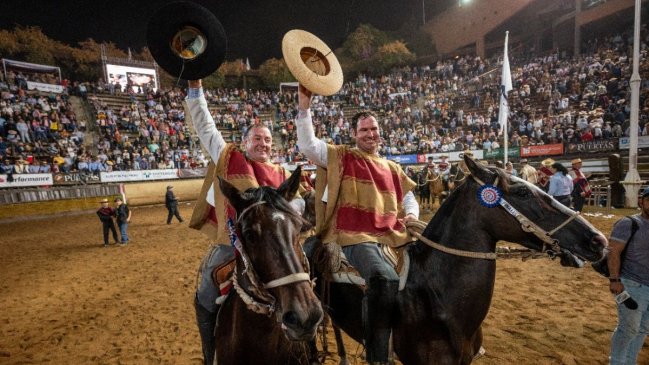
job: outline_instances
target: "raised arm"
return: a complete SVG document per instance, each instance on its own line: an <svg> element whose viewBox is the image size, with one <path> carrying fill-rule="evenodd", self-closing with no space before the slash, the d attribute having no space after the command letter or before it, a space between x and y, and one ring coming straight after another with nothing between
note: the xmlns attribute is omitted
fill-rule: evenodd
<svg viewBox="0 0 649 365"><path fill-rule="evenodd" d="M226 143L221 134L216 127L213 119L209 111L206 100L203 93L202 84L201 80L190 80L186 101L192 123L196 131L201 142L210 155L214 162L218 161L221 153L225 147Z"/></svg>
<svg viewBox="0 0 649 365"><path fill-rule="evenodd" d="M311 161L318 166L327 168L327 144L317 139L314 132L310 110L312 93L301 85L299 85L298 97L299 101L298 108L298 115L296 119L297 142L300 152L304 154Z"/></svg>

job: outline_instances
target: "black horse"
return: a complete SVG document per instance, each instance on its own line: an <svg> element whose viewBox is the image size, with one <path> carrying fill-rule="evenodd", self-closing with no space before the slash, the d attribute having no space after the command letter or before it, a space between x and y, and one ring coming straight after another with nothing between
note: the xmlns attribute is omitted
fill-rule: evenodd
<svg viewBox="0 0 649 365"><path fill-rule="evenodd" d="M314 294L309 274L309 266L300 244L300 230L305 222L288 203L296 194L300 181L300 167L278 188L262 187L241 192L224 180L219 180L221 190L237 212L236 231L240 241L236 244L238 251L233 279L234 292L230 294L220 308L215 332L217 348L216 358L218 364L308 364L307 341L313 340L318 325L324 316L320 302Z"/></svg>
<svg viewBox="0 0 649 365"><path fill-rule="evenodd" d="M557 255L571 254L590 261L596 261L603 257L603 251L607 243L606 238L588 222L534 186L520 179L509 177L503 170L484 167L470 158L464 157L470 174L448 198L425 228L419 240L405 248L410 262L407 281L399 296L399 306L393 318L393 345L396 353L404 365L445 364L470 364L482 344L481 325L489 309L493 292L495 276L495 249L497 241L502 240L519 243L529 248ZM363 341L362 308L363 291L355 285L329 282L325 284L322 273L316 272L316 293L326 288L327 310L335 325L359 342ZM493 186L503 193L500 201L493 195L496 191ZM480 189L484 200L482 205L478 197Z"/></svg>

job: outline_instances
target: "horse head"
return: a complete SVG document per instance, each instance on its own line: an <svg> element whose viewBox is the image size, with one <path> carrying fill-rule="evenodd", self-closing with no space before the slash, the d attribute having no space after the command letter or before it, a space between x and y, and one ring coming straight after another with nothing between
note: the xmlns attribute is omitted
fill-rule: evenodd
<svg viewBox="0 0 649 365"><path fill-rule="evenodd" d="M529 248L561 257L562 265L575 266L574 256L593 262L602 259L607 242L605 236L577 213L564 206L539 188L521 179L509 176L503 169L485 167L466 155L464 159L470 175L462 186L461 193L474 195L468 200L475 202L475 210L466 214L479 214L488 219L482 220L484 228L491 236L501 240L519 243ZM482 214L484 209L490 210L489 214Z"/></svg>
<svg viewBox="0 0 649 365"><path fill-rule="evenodd" d="M260 298L267 303L265 313L269 315L274 313L285 335L289 340L302 341L312 339L315 335L317 326L323 318L323 312L319 301L314 294L310 280L308 262L300 244L300 231L305 221L292 207L289 203L296 195L300 183L301 169L298 167L289 178L276 189L269 187L249 189L242 193L235 186L219 178L219 184L223 193L237 212L236 232L239 240L237 247L239 254L235 276L242 279L240 285L245 293L238 292L246 304L251 307L244 297Z"/></svg>

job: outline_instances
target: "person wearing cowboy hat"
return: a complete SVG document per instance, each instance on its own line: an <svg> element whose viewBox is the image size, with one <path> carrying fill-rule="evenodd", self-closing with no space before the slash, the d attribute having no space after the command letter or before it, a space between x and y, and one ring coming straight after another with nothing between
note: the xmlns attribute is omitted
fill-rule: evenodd
<svg viewBox="0 0 649 365"><path fill-rule="evenodd" d="M586 176L581 170L582 166L582 160L579 158L571 160L572 168L569 174L573 181L574 187L572 194L574 209L576 211L581 212L585 203L586 199L591 195L591 188Z"/></svg>
<svg viewBox="0 0 649 365"><path fill-rule="evenodd" d="M538 184L546 193L549 187L549 183L550 179L554 173L551 168L555 161L551 158L547 158L541 162L541 166L537 172Z"/></svg>
<svg viewBox="0 0 649 365"><path fill-rule="evenodd" d="M103 243L103 247L108 247L109 243L108 240L109 234L109 230L111 231L115 244L119 242L113 218L116 215L115 210L108 205L109 201L105 198L100 201L101 206L96 213L102 223L104 244Z"/></svg>
<svg viewBox="0 0 649 365"><path fill-rule="evenodd" d="M298 90L297 143L301 152L318 167L316 193L321 199L316 199L317 222L316 229L323 244L334 243L340 245L350 264L357 269L367 284L363 304L363 317L364 337L368 364L388 364L389 343L394 311L397 304L399 277L381 253L379 244L394 246L405 244L411 240L404 226L407 222L417 220L419 213L419 207L413 191L417 184L409 178L398 164L378 156L380 144L379 125L374 114L370 112L362 112L354 115L350 128L355 133L356 147L328 144L316 138L311 115L311 102L312 92L300 83ZM379 221L377 217L395 217L391 222ZM308 256L313 252L313 247L305 247Z"/></svg>
<svg viewBox="0 0 649 365"><path fill-rule="evenodd" d="M520 177L525 180L535 185L539 182L538 181L537 171L535 168L528 164L528 160L524 158L520 160L521 169L520 172Z"/></svg>
<svg viewBox="0 0 649 365"><path fill-rule="evenodd" d="M261 186L270 186L276 188L290 176L290 172L271 161L273 138L270 129L262 124L253 124L243 136L243 150L238 144L226 143L216 126L213 118L210 113L204 94L201 80L189 80L186 101L187 112L202 144L210 154L211 160L203 187L190 221L190 228L202 230L209 238L213 244L203 260L200 270L201 278L196 290L195 303L196 318L200 333L205 364L212 364L215 351L214 329L219 306L215 301L220 295L217 285L213 282L211 274L215 267L220 267L234 259L234 248L231 246L227 220L236 221L235 212L229 206L220 189L214 187L214 182L221 178L235 185L240 191ZM301 197L297 197L289 203L301 215L304 210L305 202ZM168 189L168 195L173 193Z"/></svg>

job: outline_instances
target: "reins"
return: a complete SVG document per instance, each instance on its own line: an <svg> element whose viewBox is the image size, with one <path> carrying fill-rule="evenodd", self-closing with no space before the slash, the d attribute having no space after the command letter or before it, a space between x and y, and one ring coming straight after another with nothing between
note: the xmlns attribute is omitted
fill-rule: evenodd
<svg viewBox="0 0 649 365"><path fill-rule="evenodd" d="M562 252L558 240L552 237L557 232L579 216L579 212L574 212L574 214L570 214L564 222L550 231L545 230L533 222L509 203L502 196L497 203L502 207L519 222L522 230L533 234L543 242L542 253L547 254L550 258L554 258ZM497 252L477 252L451 248L435 242L423 236L422 233L427 224L424 222L417 220L406 223L406 227L412 236L429 246L442 252L457 256L470 258L490 260L494 260L499 257ZM481 187L487 185L473 174L469 174ZM492 186L498 186L498 178L497 176ZM535 256L531 253L527 258ZM503 252L503 256L510 254Z"/></svg>

